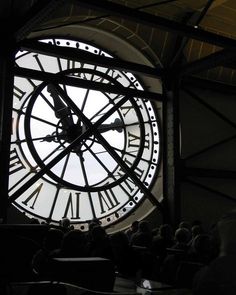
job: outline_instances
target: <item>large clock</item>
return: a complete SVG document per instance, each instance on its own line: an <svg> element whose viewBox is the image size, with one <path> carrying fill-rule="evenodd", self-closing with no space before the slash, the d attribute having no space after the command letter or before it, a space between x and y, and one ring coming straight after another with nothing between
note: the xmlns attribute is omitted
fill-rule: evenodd
<svg viewBox="0 0 236 295"><path fill-rule="evenodd" d="M18 209L31 217L57 224L64 217L70 218L74 226L86 230L88 222L93 219L99 219L104 227L119 221L135 210L145 200L145 191L140 188L140 182L149 190L152 186L159 170L160 154L160 144L159 123L156 111L151 102L147 99L136 97L125 93L124 89L131 89L143 91L145 87L140 80L131 73L110 68L56 56L50 53L38 53L31 50L23 50L16 53L16 69L27 69L37 73L42 72L42 78L34 76L16 76L14 83L14 94L12 110L12 129L10 159L9 188L9 198ZM58 38L49 38L36 41L45 44L49 44L58 48L72 48L81 52L86 51L95 55L113 58L111 54L98 47L81 41ZM91 82L104 85L103 89L90 89ZM56 79L46 79L43 74L50 73ZM105 88L109 86L122 91L112 91Z"/></svg>

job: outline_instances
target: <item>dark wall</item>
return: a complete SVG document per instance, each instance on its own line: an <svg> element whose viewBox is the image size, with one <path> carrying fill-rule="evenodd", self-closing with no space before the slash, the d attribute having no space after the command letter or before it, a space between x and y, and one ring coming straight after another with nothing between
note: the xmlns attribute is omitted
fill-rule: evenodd
<svg viewBox="0 0 236 295"><path fill-rule="evenodd" d="M201 219L209 226L217 221L222 214L236 207L236 175L235 171L236 163L236 116L235 118L236 103L235 94L228 94L198 87L191 87L191 91L181 91L180 96L180 115L182 150L181 158L184 166L183 175L181 183L181 211L182 218L191 219Z"/></svg>

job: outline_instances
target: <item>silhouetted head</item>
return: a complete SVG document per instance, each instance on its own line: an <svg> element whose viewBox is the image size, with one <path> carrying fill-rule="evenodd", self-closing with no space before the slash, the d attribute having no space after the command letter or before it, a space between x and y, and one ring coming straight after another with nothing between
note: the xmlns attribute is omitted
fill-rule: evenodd
<svg viewBox="0 0 236 295"><path fill-rule="evenodd" d="M140 232L150 232L150 226L148 222L146 221L140 221L138 227Z"/></svg>
<svg viewBox="0 0 236 295"><path fill-rule="evenodd" d="M189 231L191 228L191 224L187 221L182 221L180 222L178 227L181 228L187 228Z"/></svg>
<svg viewBox="0 0 236 295"><path fill-rule="evenodd" d="M62 227L69 228L71 223L69 218L65 218L67 217L63 218L62 218L60 222L60 224Z"/></svg>
<svg viewBox="0 0 236 295"><path fill-rule="evenodd" d="M107 234L105 230L102 226L98 225L97 225L93 227L91 232L92 238L93 241L97 241L102 240L107 237Z"/></svg>
<svg viewBox="0 0 236 295"><path fill-rule="evenodd" d="M139 222L140 221L134 220L136 221L132 222L131 227L134 232L138 230Z"/></svg>
<svg viewBox="0 0 236 295"><path fill-rule="evenodd" d="M159 235L165 239L171 239L173 236L173 230L170 224L162 224L159 229Z"/></svg>
<svg viewBox="0 0 236 295"><path fill-rule="evenodd" d="M129 243L129 240L127 236L124 232L120 231L119 232L113 233L110 237L110 238L112 245L117 246L119 246L128 247Z"/></svg>
<svg viewBox="0 0 236 295"><path fill-rule="evenodd" d="M186 228L178 228L175 232L175 240L180 243L186 243L190 240L191 236L191 235L190 231Z"/></svg>

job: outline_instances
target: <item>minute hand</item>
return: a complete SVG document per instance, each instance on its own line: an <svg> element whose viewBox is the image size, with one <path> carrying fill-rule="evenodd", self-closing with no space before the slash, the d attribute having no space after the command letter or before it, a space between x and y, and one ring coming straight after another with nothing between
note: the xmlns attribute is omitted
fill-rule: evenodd
<svg viewBox="0 0 236 295"><path fill-rule="evenodd" d="M52 98L53 99L55 116L59 119L61 120L63 127L67 128L73 125L73 121L71 112L68 106L65 104L64 103L56 90L55 86L53 84L49 84L47 87L47 90Z"/></svg>

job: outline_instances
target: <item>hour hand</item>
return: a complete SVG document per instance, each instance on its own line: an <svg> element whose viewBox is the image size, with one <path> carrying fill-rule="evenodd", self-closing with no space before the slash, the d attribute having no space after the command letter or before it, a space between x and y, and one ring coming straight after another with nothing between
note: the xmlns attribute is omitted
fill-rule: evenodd
<svg viewBox="0 0 236 295"><path fill-rule="evenodd" d="M60 119L63 126L63 127L68 128L74 124L71 112L69 108L62 100L53 84L50 84L47 86L47 90L52 98L53 99L55 116L59 119Z"/></svg>
<svg viewBox="0 0 236 295"><path fill-rule="evenodd" d="M101 133L106 132L112 130L114 130L120 133L123 131L124 125L123 127L121 119L117 118L112 123L108 124L103 124L98 127L98 129Z"/></svg>

